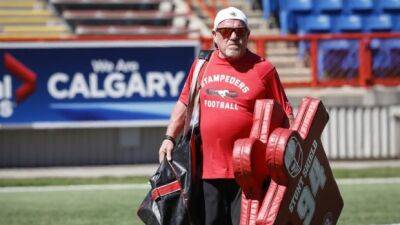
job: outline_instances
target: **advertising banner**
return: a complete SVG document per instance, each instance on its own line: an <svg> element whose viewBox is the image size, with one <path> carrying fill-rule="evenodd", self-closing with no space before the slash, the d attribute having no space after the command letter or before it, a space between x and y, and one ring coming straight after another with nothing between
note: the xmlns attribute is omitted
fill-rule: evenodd
<svg viewBox="0 0 400 225"><path fill-rule="evenodd" d="M184 84L186 77L199 46L198 41L98 41L76 42L9 43L0 43L0 128L29 127L38 128L93 127L160 126L167 124L172 109Z"/></svg>

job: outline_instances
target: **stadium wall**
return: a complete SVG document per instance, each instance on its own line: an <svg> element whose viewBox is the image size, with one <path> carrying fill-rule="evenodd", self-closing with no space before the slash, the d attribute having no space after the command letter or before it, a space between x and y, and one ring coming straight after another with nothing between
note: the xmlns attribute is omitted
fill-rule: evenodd
<svg viewBox="0 0 400 225"><path fill-rule="evenodd" d="M28 129L6 130L0 130L0 167L16 167L71 166L94 165L121 164L154 163L157 161L159 144L163 136L165 128L155 127L148 128L109 128L83 129Z"/></svg>
<svg viewBox="0 0 400 225"><path fill-rule="evenodd" d="M11 89L4 88L5 78L11 72L8 66L2 73L3 92L0 99L2 103L11 101L15 113L19 113L23 121L11 117L3 104L1 112L3 116L0 121L0 167L72 166L114 164L157 163L157 152L168 121L169 111L178 95L156 96L148 99L138 98L116 99L109 96L104 99L91 99L77 98L56 100L46 93L46 84L36 89L37 95L28 95L27 100L22 99L20 104L15 96L11 96ZM314 96L322 99L330 114L330 121L322 136L325 148L330 159L383 159L400 158L400 90L397 81L389 87L300 88L288 88L287 93L294 106L298 105L303 96ZM27 45L18 48L3 41L2 50L6 49L35 72L45 69L38 81L56 71L48 71L57 67L58 63L66 63L59 67L67 70L64 74L71 75L82 71L86 79L92 71L79 67L88 59L76 57L66 57L66 53L55 57L52 52L47 52L46 64L39 60L38 56L28 56L36 51L25 50L34 46L39 50L44 46L54 46L54 40L49 43L43 42L39 45ZM162 62L161 51L152 49L151 62L147 58L135 60L142 66L140 71L143 76L152 69L154 65L144 66L142 65ZM258 52L265 51L265 41L286 41L302 41L300 37L272 38L263 38L257 46ZM131 105L137 101L149 103L145 108L151 110L146 112L133 110L134 114L115 113L115 110L137 108L142 108L143 105ZM180 70L187 72L195 52L190 50L184 60L188 65L182 65L178 68L173 68L173 74ZM110 43L102 39L103 47L126 47L127 41ZM177 66L175 62L183 62L176 57L170 57L164 67L170 69ZM118 54L112 51L102 52L115 61L124 50L118 49ZM101 105L106 101L120 103L115 109L103 111L108 105ZM90 39L79 46L91 46L97 48L100 43ZM330 82L322 84L314 73L312 85L330 86ZM82 115L91 115L97 117L96 121L82 120ZM365 76L361 76L358 86L366 86L368 80ZM129 49L123 55L135 58L135 49ZM18 89L20 83L13 81L12 93ZM128 42L129 48L143 47L141 41L139 46ZM148 46L157 47L157 42L147 41ZM84 51L78 48L74 54L78 56ZM200 43L193 45L196 52ZM97 60L106 57L96 55ZM104 77L98 76L99 81L103 81ZM42 50L36 53L41 54L46 51ZM174 47L181 41L175 41ZM74 62L69 62L70 58L74 58ZM49 107L53 102L58 104ZM64 43L60 46L72 45ZM343 81L341 85L350 83ZM337 86L335 81L332 86ZM181 81L179 88L183 86Z"/></svg>
<svg viewBox="0 0 400 225"><path fill-rule="evenodd" d="M165 132L166 127L142 127L140 128L97 128L43 129L14 129L0 130L0 167L26 167L49 166L69 166L148 163L156 163L158 159L158 149ZM322 141L326 152L329 159L337 160L366 159L394 159L400 157L400 105L386 106L367 106L357 105L347 106L331 105L328 97L324 102L331 117L322 135Z"/></svg>

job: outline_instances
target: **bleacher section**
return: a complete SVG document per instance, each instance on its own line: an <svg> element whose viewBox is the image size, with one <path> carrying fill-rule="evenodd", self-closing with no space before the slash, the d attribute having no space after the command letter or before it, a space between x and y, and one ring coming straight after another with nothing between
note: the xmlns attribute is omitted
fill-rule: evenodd
<svg viewBox="0 0 400 225"><path fill-rule="evenodd" d="M210 3L213 1L195 0L190 0L192 8L193 6L193 11L200 17L209 28L211 28L217 10L230 6L236 7L240 9L247 15L248 19L249 26L251 30L253 35L263 35L275 33L279 30L272 30L268 25L268 21L262 19L263 13L261 9L252 9L251 5L247 1L227 0L214 1L215 6Z"/></svg>
<svg viewBox="0 0 400 225"><path fill-rule="evenodd" d="M265 15L269 17L274 14L276 18L279 18L281 34L285 34L294 33L299 35L317 33L360 33L383 32L400 32L400 0L281 0L277 1L273 0L266 0L264 6ZM321 79L339 78L352 79L358 74L357 68L359 67L358 55L359 43L351 40L328 40L320 42L319 46L318 75ZM400 60L397 52L400 52L400 44L398 40L382 39L376 39L371 46L373 50L372 55L374 61L372 70L375 76L400 76L399 68L395 66ZM300 42L299 47L299 57L306 57L309 50L309 43L304 42Z"/></svg>
<svg viewBox="0 0 400 225"><path fill-rule="evenodd" d="M190 11L177 1L165 0L121 0L117 1L101 0L50 0L59 13L68 23L77 35L168 35L172 36L177 35L186 35L198 31L189 28L189 21Z"/></svg>
<svg viewBox="0 0 400 225"><path fill-rule="evenodd" d="M0 3L0 37L3 38L36 37L67 37L70 33L68 28L62 20L55 15L45 1L33 0L2 0Z"/></svg>
<svg viewBox="0 0 400 225"><path fill-rule="evenodd" d="M276 0L265 0L270 3L264 5L265 15L274 15L280 19L280 28L282 34L293 33L299 33L300 31L317 32L329 32L334 33L346 31L359 31L363 32L386 31L398 31L395 25L399 15L400 9L400 0L279 0L277 6L273 7L272 6ZM346 21L355 22L355 30L346 28L343 30L338 29L337 24L343 21L343 19L352 19ZM312 25L317 29L306 29L310 26L309 21L312 21Z"/></svg>
<svg viewBox="0 0 400 225"><path fill-rule="evenodd" d="M275 21L271 18L268 20L263 19L263 12L260 8L254 7L250 4L250 1L226 0L213 0L209 1L199 0L191 0L190 2L194 13L201 19L208 30L208 32L203 32L204 36L211 37L211 33L210 28L212 27L213 17L218 10L229 6L233 6L243 10L248 17L249 26L251 30L251 36L274 35L279 35L279 30L276 26ZM290 82L303 83L310 82L311 79L310 74L310 68L307 68L303 60L298 57L298 50L295 44L283 42L269 42L266 46L266 54L268 58L277 68L281 78L285 82ZM255 44L250 42L248 47L254 51L256 48Z"/></svg>

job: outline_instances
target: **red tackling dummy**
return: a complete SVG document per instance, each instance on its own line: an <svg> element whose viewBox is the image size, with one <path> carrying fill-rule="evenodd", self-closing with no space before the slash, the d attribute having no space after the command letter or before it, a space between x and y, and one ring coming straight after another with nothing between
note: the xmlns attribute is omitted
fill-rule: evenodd
<svg viewBox="0 0 400 225"><path fill-rule="evenodd" d="M233 162L236 180L243 189L240 225L266 225L281 224L302 225L316 224L331 225L336 224L343 206L343 201L331 170L320 139L320 135L329 118L328 113L319 99L305 98L300 105L298 114L291 129L283 128L287 126L287 119L280 105L271 100L260 100L256 102L254 117L254 121L250 138L237 140L234 145L233 156Z"/></svg>

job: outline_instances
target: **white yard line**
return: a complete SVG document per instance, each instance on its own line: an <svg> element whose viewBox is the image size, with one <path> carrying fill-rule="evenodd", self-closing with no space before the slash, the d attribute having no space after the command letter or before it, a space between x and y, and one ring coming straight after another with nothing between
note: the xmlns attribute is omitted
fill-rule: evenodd
<svg viewBox="0 0 400 225"><path fill-rule="evenodd" d="M400 225L400 223L395 223L393 224L370 224L373 225Z"/></svg>
<svg viewBox="0 0 400 225"><path fill-rule="evenodd" d="M396 177L394 178L354 178L338 179L336 180L339 185L358 185L381 184L400 184L400 177Z"/></svg>
<svg viewBox="0 0 400 225"><path fill-rule="evenodd" d="M101 184L97 185L75 185L53 186L37 186L15 187L0 187L0 193L7 193L30 192L45 192L68 191L87 191L110 190L141 190L150 189L150 184ZM336 180L339 185L359 185L382 184L400 184L400 177L398 178L354 178L338 179Z"/></svg>

